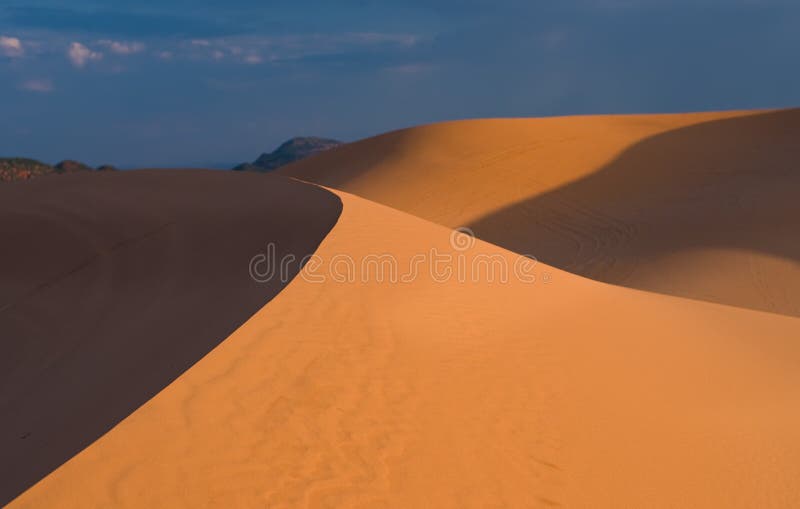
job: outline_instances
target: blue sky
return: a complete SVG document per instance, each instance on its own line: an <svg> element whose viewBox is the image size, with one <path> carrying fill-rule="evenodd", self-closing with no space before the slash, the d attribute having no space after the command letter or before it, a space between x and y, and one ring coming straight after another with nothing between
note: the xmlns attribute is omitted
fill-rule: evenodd
<svg viewBox="0 0 800 509"><path fill-rule="evenodd" d="M169 0L108 1L3 0L0 9L0 156L31 156L51 163L68 157L98 164L107 162L125 166L165 166L231 164L251 159L294 135L316 135L351 140L410 125L450 119L600 113L656 112L800 106L800 2L793 0L462 0L345 0L341 1Z"/></svg>

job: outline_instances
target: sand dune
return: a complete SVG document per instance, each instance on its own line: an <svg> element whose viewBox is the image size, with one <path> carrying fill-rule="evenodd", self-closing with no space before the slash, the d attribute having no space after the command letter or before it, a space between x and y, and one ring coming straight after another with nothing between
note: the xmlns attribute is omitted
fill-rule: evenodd
<svg viewBox="0 0 800 509"><path fill-rule="evenodd" d="M282 173L353 193L450 227L469 226L484 240L593 279L658 292L792 315L800 316L800 224L800 203L795 194L800 185L800 110L782 111L490 120L452 122L409 129L354 143L285 168Z"/></svg>
<svg viewBox="0 0 800 509"><path fill-rule="evenodd" d="M220 172L143 171L96 175L75 175L0 186L0 398L0 506L9 501L102 435L196 362L279 292L285 283L257 284L248 275L248 260L270 242L277 242L277 254L302 257L312 252L336 221L342 205L334 195L318 188L284 179L251 175L227 175ZM288 277L297 274L298 264L289 268Z"/></svg>
<svg viewBox="0 0 800 509"><path fill-rule="evenodd" d="M675 298L606 285L542 265L535 267L536 282L437 282L423 274L409 283L314 281L334 256L345 254L357 260L376 253L394 253L401 268L432 248L470 260L489 254L514 265L519 256L481 241L465 251L452 248L448 229L343 193L344 210L339 221L317 252L323 268L306 266L303 273L216 349L104 436L17 499L11 507L520 507L791 507L800 505L800 408L796 403L800 386L800 319ZM197 308L206 318L209 308Z"/></svg>
<svg viewBox="0 0 800 509"><path fill-rule="evenodd" d="M2 487L12 495L89 444L13 501L11 507L454 507L800 507L800 318L797 298L800 282L797 200L800 110L787 111L471 121L420 127L351 144L289 167L283 173L335 187L344 209L332 193L280 177L200 173L189 194L178 192L181 175L96 176L41 180L36 194L21 185L0 190L1 226L17 249L4 254L0 331L12 338L0 360L3 464ZM276 238L281 255L317 254L289 284L240 285L246 261ZM460 236L445 228L464 225L497 245ZM528 262L518 253L530 253L551 264ZM192 276L198 272L216 274L201 284ZM48 246L67 246L51 261ZM144 260L168 262L156 272ZM156 209L140 206L155 194ZM113 188L125 177L134 185Z"/></svg>

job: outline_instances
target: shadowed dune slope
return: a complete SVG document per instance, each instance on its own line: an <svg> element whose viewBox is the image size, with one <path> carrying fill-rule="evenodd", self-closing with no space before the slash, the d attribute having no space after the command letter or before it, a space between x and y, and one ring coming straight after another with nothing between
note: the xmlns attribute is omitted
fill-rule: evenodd
<svg viewBox="0 0 800 509"><path fill-rule="evenodd" d="M533 268L534 281L490 282L488 275L432 279L424 264L416 278L382 281L362 261L374 254L392 253L400 275L407 275L414 259L434 248L469 267L487 255L515 267L519 256L481 241L456 251L445 228L344 193L341 220L318 248L317 257L287 288L197 364L100 439L17 499L11 507L180 507L361 508L610 507L794 507L800 505L800 408L796 403L800 387L800 319L643 292L591 281L541 264ZM340 265L344 254L354 261L355 274ZM334 264L345 282L332 280Z"/></svg>
<svg viewBox="0 0 800 509"><path fill-rule="evenodd" d="M778 111L461 121L413 128L354 143L282 169L284 174L342 189L450 227L469 226L482 239L561 268L596 280L669 294L800 316L800 222L800 142L800 109Z"/></svg>
<svg viewBox="0 0 800 509"><path fill-rule="evenodd" d="M215 172L162 170L68 176L0 186L0 483L0 505L6 503L102 435L180 375L283 289L284 283L258 284L251 280L248 269L250 258L263 250L268 242L275 242L278 255L304 256L313 252L338 218L342 204L336 196L320 188L278 177ZM300 268L296 263L287 274L294 277Z"/></svg>

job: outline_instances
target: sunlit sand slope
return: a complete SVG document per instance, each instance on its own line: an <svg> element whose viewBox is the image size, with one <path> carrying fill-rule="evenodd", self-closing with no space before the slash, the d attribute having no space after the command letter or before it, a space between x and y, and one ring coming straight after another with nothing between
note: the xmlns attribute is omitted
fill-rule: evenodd
<svg viewBox="0 0 800 509"><path fill-rule="evenodd" d="M250 317L285 286L286 280L257 285L248 273L249 259L269 242L275 242L277 254L302 257L312 253L337 219L342 204L336 196L318 187L274 177L217 172L159 170L63 176L0 186L0 459L0 506L5 504L101 436L180 375ZM299 263L286 268L288 278L299 272Z"/></svg>
<svg viewBox="0 0 800 509"><path fill-rule="evenodd" d="M765 112L737 112L667 115L612 116L462 121L413 128L354 143L287 167L282 173L348 191L450 227L469 226L484 240L593 279L669 294L800 316L800 219L800 167L800 110Z"/></svg>
<svg viewBox="0 0 800 509"><path fill-rule="evenodd" d="M332 507L460 508L513 507L794 507L800 505L800 347L799 319L608 286L540 265L516 275L537 276L534 282L510 275L507 283L490 282L488 272L457 271L447 280L446 270L493 254L497 266L517 267L517 255L480 241L470 248L442 227L344 193L344 213L302 274L215 350L114 429L19 498L11 507ZM400 271L398 283L380 282L376 270L362 271L364 259L373 254L392 254ZM403 279L414 259L430 257L431 249L450 258L435 281L424 262L415 278ZM347 276L350 258L358 269L352 279ZM331 280L330 265L345 282Z"/></svg>

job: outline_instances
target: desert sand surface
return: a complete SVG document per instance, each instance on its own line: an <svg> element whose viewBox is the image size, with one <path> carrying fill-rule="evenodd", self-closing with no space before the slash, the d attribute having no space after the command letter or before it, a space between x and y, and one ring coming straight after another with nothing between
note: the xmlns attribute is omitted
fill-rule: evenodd
<svg viewBox="0 0 800 509"><path fill-rule="evenodd" d="M275 241L278 254L304 256L313 252L337 219L342 205L335 195L316 187L281 178L202 171L166 171L160 170L61 176L0 186L0 477L0 506L5 504L88 445L160 391L248 319L283 288L285 282L275 279L269 284L257 284L249 277L249 259ZM299 264L287 268L289 277L299 272Z"/></svg>
<svg viewBox="0 0 800 509"><path fill-rule="evenodd" d="M450 122L406 129L353 143L286 167L279 172L346 191L452 228L469 227L482 239L571 272L613 284L800 317L800 200L796 199L800 181L800 109L774 111L755 111L659 115L597 116L530 119L505 119Z"/></svg>
<svg viewBox="0 0 800 509"><path fill-rule="evenodd" d="M486 278L435 280L428 274L393 284L362 273L347 281L335 281L327 268L339 254L358 260L374 254L392 253L401 268L433 248L469 263L488 254L512 266L519 255L479 240L471 246L453 242L449 229L345 193L339 193L344 205L341 218L317 250L320 264L312 264L234 333L191 368L101 438L16 499L10 507L364 507L430 508L499 507L795 507L800 505L800 343L800 319L611 286L540 264L533 267L534 281L512 278L503 283Z"/></svg>

